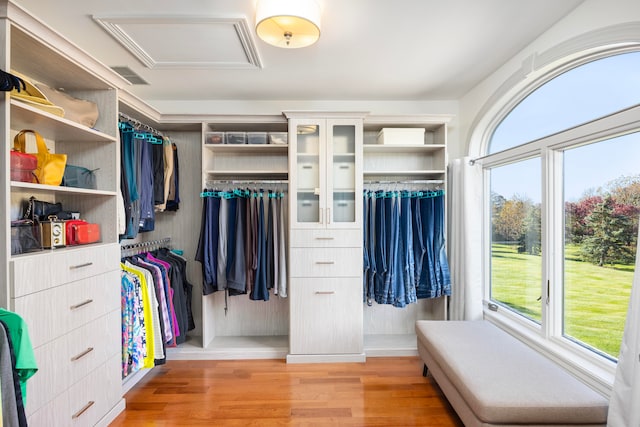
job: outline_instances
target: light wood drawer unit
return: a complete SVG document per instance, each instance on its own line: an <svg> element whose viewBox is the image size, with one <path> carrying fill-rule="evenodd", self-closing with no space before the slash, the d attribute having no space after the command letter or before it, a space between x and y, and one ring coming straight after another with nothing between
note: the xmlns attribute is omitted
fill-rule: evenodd
<svg viewBox="0 0 640 427"><path fill-rule="evenodd" d="M292 280L290 295L291 300L290 349L290 354L358 354L363 352L363 344L362 323L363 319L362 304L352 304L361 299L362 291L362 280L358 278L322 278L305 278Z"/></svg>
<svg viewBox="0 0 640 427"><path fill-rule="evenodd" d="M53 287L46 290L13 299L13 310L22 316L29 326L30 337L33 346L37 347L62 335L110 311L120 307L119 271L113 271L108 273L70 283L65 285Z"/></svg>
<svg viewBox="0 0 640 427"><path fill-rule="evenodd" d="M297 229L290 232L290 247L362 247L362 229Z"/></svg>
<svg viewBox="0 0 640 427"><path fill-rule="evenodd" d="M50 427L80 427L96 425L105 414L116 405L121 396L122 383L117 374L120 372L120 355L111 358L98 367L67 390L61 393L53 400L28 417L29 425L35 427L45 426ZM116 381L110 379L115 375Z"/></svg>
<svg viewBox="0 0 640 427"><path fill-rule="evenodd" d="M291 261L290 274L291 277L361 277L362 273L362 250L359 248L290 248L290 257Z"/></svg>
<svg viewBox="0 0 640 427"><path fill-rule="evenodd" d="M114 260L119 260L120 256L120 248L118 244L90 246L46 252L27 257L17 257L11 261L11 278L14 285L12 297L17 297L40 291L58 285L104 273L118 267L117 261L114 266Z"/></svg>
<svg viewBox="0 0 640 427"><path fill-rule="evenodd" d="M119 310L115 310L46 344L34 349L36 360L38 364L38 373L27 382L27 415L48 404L55 399L57 395L64 392L74 384L113 357L121 355L119 328L121 320ZM118 371L110 373L119 378Z"/></svg>

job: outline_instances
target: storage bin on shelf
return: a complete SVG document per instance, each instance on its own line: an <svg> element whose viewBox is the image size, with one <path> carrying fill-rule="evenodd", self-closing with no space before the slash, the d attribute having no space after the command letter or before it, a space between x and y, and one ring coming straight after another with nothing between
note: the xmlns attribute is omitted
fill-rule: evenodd
<svg viewBox="0 0 640 427"><path fill-rule="evenodd" d="M211 132L206 132L205 135L205 144L221 144L225 143L225 132L213 131Z"/></svg>
<svg viewBox="0 0 640 427"><path fill-rule="evenodd" d="M228 144L246 144L246 132L226 132L225 135L225 142Z"/></svg>
<svg viewBox="0 0 640 427"><path fill-rule="evenodd" d="M388 145L424 145L425 128L384 128L378 133L377 140L377 144Z"/></svg>
<svg viewBox="0 0 640 427"><path fill-rule="evenodd" d="M267 144L267 132L247 132L247 143L250 144Z"/></svg>
<svg viewBox="0 0 640 427"><path fill-rule="evenodd" d="M288 133L286 132L269 132L268 135L270 144L285 145L288 143Z"/></svg>

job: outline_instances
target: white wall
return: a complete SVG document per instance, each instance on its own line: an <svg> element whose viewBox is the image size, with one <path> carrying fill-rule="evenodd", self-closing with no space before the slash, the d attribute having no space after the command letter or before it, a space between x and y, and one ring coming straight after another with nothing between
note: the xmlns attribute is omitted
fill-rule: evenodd
<svg viewBox="0 0 640 427"><path fill-rule="evenodd" d="M577 37L582 37L583 42L590 33L616 25L633 22L640 23L640 0L587 0L568 15L557 23L476 87L469 92L460 100L459 130L460 144L458 153L450 151L449 160L469 154L476 157L479 153L469 152L469 144L474 130L474 126L488 109L491 98L506 91L505 82L510 86L524 79L529 62L532 58L535 63L535 55L539 55L563 43L566 43ZM473 152L476 147L476 140L471 147Z"/></svg>

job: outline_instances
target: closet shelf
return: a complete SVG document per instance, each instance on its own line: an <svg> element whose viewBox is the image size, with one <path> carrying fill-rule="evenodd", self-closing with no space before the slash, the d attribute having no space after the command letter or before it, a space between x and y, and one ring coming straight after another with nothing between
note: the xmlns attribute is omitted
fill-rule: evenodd
<svg viewBox="0 0 640 427"><path fill-rule="evenodd" d="M409 153L413 152L418 153L423 153L427 152L440 150L444 150L446 146L443 144L435 144L413 145L392 145L370 144L364 144L363 147L365 153L382 153L389 152L387 153L396 152Z"/></svg>
<svg viewBox="0 0 640 427"><path fill-rule="evenodd" d="M209 151L216 153L239 153L237 154L246 153L263 153L267 152L272 153L281 153L286 154L288 151L288 145L282 144L205 144L202 146Z"/></svg>
<svg viewBox="0 0 640 427"><path fill-rule="evenodd" d="M207 170L205 173L210 177L218 177L243 178L243 179L248 177L280 179L287 179L288 173L287 171L277 170L255 170L251 171L241 170Z"/></svg>
<svg viewBox="0 0 640 427"><path fill-rule="evenodd" d="M52 139L58 141L66 141L81 142L85 141L100 142L115 142L117 138L67 119L52 114L26 104L15 99L11 99L11 127L15 129L34 129L46 139Z"/></svg>
<svg viewBox="0 0 640 427"><path fill-rule="evenodd" d="M385 176L390 175L413 176L426 176L441 175L445 173L445 170L388 170L390 171L382 170L366 170L362 173L366 176Z"/></svg>
<svg viewBox="0 0 640 427"><path fill-rule="evenodd" d="M17 181L11 181L11 189L17 189L28 190L35 193L52 194L50 193L63 194L85 195L98 196L107 196L112 197L118 195L115 191L96 190L72 187L47 185Z"/></svg>

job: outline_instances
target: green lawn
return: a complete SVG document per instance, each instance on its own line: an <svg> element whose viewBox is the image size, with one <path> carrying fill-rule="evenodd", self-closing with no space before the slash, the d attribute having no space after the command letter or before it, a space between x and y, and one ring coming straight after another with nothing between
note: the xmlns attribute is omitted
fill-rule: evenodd
<svg viewBox="0 0 640 427"><path fill-rule="evenodd" d="M580 260L578 246L568 246L566 250L565 263L565 307L564 332L566 336L573 338L617 358L619 353L634 270L634 265L619 265L600 267ZM541 256L518 254L515 245L494 244L492 256L492 298L505 304L519 311L535 321L540 322L542 302L540 298L541 268Z"/></svg>

